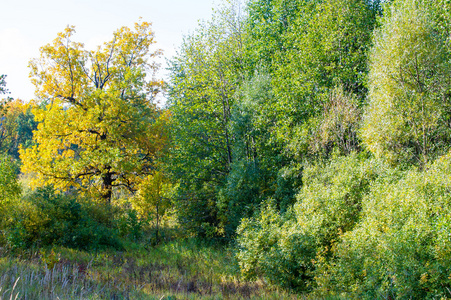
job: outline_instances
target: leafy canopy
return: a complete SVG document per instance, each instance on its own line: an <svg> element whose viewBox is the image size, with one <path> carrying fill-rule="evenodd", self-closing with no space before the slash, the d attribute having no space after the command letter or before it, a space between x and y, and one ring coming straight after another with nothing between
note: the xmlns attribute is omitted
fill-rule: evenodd
<svg viewBox="0 0 451 300"><path fill-rule="evenodd" d="M83 44L71 41L75 31L73 27L67 27L52 43L41 48L41 56L30 62L32 82L36 87L36 94L40 105L33 111L39 124L34 134L35 145L31 148L21 150L21 158L24 162L23 171L36 173L35 185L53 184L56 188L65 189L74 187L103 199L107 202L111 200L113 189L121 186L133 192L142 175L151 174L155 166L155 160L160 150L164 148L166 140L163 125L168 116L152 103L162 84L152 78L158 66L151 60L160 54L159 50L152 51L151 47L155 42L150 22L135 23L134 31L124 26L115 32L112 40L93 51L84 50Z"/></svg>

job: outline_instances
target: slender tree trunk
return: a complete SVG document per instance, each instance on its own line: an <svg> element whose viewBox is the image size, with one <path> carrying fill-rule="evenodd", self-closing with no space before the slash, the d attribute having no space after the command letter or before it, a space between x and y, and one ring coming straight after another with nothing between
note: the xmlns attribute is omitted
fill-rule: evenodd
<svg viewBox="0 0 451 300"><path fill-rule="evenodd" d="M232 161L232 155L230 141L229 137L228 128L227 128L229 116L230 108L229 104L228 99L223 99L225 98L224 94L222 97L223 113L223 118L225 133L226 140L227 154L228 165L227 168L228 169L230 168Z"/></svg>
<svg viewBox="0 0 451 300"><path fill-rule="evenodd" d="M112 187L113 182L112 173L108 172L102 176L102 198L106 204L111 204L112 192L113 185Z"/></svg>
<svg viewBox="0 0 451 300"><path fill-rule="evenodd" d="M160 243L159 242L159 200L158 200L156 208L156 244Z"/></svg>

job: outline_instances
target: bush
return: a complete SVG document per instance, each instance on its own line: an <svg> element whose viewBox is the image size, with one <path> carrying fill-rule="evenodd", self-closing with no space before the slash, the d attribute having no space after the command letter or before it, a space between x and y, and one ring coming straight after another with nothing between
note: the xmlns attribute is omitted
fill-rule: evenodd
<svg viewBox="0 0 451 300"><path fill-rule="evenodd" d="M11 221L5 229L5 233L9 246L13 248L29 248L33 246L61 245L63 246L82 249L94 249L108 247L120 248L121 247L118 237L118 232L117 228L111 219L111 212L109 207L104 207L100 208L86 202L78 202L74 196L56 193L52 187L49 186L37 189L16 203L16 207L11 213Z"/></svg>
<svg viewBox="0 0 451 300"><path fill-rule="evenodd" d="M363 155L353 153L345 157L337 157L332 159L326 163L318 163L305 169L303 176L304 186L297 196L297 200L294 206L298 226L302 229L303 232L308 232L314 236L318 247L331 246L337 239L340 234L352 229L359 220L362 204L362 199L365 194L369 192L370 185L384 170L384 165L377 160L365 158Z"/></svg>
<svg viewBox="0 0 451 300"><path fill-rule="evenodd" d="M362 204L362 199L369 191L371 183L385 170L384 165L375 160L364 158L355 153L345 157L337 157L326 163L320 163L306 168L303 175L304 186L297 197L297 201L292 209L283 214L279 213L273 205L265 206L257 218L244 220L238 229L239 261L242 272L245 277L251 278L260 276L274 284L306 291L309 286L313 286L316 266L314 262L316 256L333 247L341 233L352 230L359 221Z"/></svg>
<svg viewBox="0 0 451 300"><path fill-rule="evenodd" d="M370 299L380 298L405 299L433 299L449 297L451 281L451 193L451 153L439 158L435 163L426 165L425 170L420 171L415 169L408 172L406 176L398 180L390 176L374 185L371 192L363 201L363 219L355 229L345 233L334 251L336 259L322 270L327 270L319 283L321 290L334 290L350 297Z"/></svg>
<svg viewBox="0 0 451 300"><path fill-rule="evenodd" d="M255 219L244 219L238 229L238 239L239 251L237 255L242 275L248 279L254 279L258 277L262 277L271 284L293 289L306 290L312 277L312 260L315 256L314 237L308 234L304 234L298 230L293 217L289 212L283 215L278 212L274 206L271 202L262 208L260 215Z"/></svg>

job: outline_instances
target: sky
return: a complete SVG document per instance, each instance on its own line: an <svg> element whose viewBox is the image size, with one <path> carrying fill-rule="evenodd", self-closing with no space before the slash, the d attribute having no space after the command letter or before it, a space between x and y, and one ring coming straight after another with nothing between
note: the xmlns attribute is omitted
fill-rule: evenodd
<svg viewBox="0 0 451 300"><path fill-rule="evenodd" d="M200 20L209 20L212 14L212 10L218 2L214 0L81 0L3 0L0 9L0 74L7 74L6 83L12 97L28 101L34 98L34 87L30 82L28 64L30 59L39 57L39 48L53 41L59 32L63 31L66 26L74 24L76 31L73 41L84 43L86 49L92 49L106 41L111 40L113 32L122 26L133 27L135 22L141 17L143 21L152 22L156 40L155 49L163 49L164 58L169 58L175 55L185 36L195 30ZM165 60L161 59L162 65L161 75L164 79L168 75L165 69Z"/></svg>

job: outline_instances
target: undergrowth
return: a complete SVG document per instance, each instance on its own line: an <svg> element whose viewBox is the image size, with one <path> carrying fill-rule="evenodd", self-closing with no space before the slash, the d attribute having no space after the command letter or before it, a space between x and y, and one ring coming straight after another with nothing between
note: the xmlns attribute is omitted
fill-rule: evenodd
<svg viewBox="0 0 451 300"><path fill-rule="evenodd" d="M11 252L0 248L0 300L15 299L293 299L297 297L284 291L271 289L261 280L251 282L242 280L239 275L239 269L232 249L203 245L191 239L170 241L153 247L137 244L129 244L124 251L108 250L89 252L60 247Z"/></svg>

